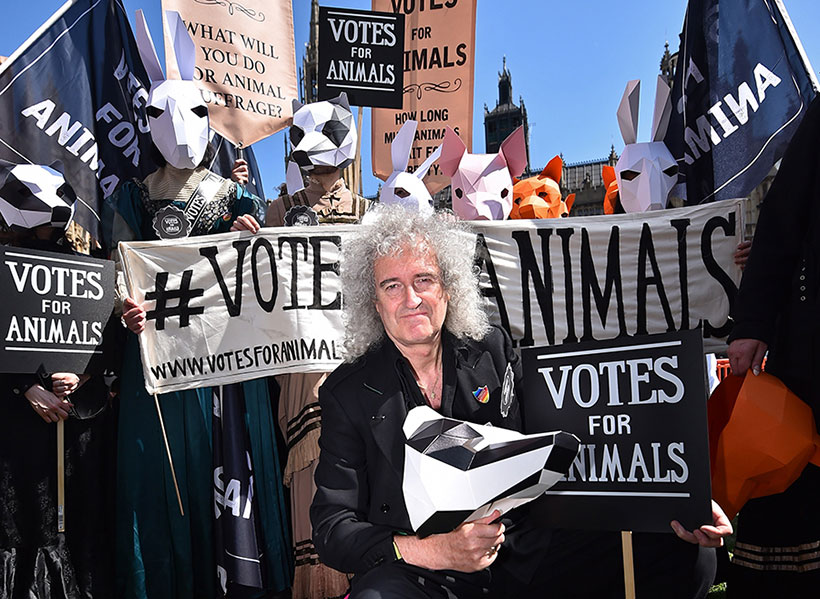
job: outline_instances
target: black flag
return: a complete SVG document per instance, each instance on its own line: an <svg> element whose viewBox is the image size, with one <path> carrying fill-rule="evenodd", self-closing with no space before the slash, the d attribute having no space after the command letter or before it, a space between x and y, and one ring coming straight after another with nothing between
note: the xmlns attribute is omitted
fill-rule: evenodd
<svg viewBox="0 0 820 599"><path fill-rule="evenodd" d="M245 422L245 408L243 388L240 382L213 388L213 424L215 536L217 572L223 594L227 594L229 586L239 585L258 589L263 588L262 571L262 555L259 549L257 526L258 517L254 491L253 470Z"/></svg>
<svg viewBox="0 0 820 599"><path fill-rule="evenodd" d="M0 158L17 163L52 164L56 159L62 162L65 177L78 195L75 221L100 241L100 208L103 198L111 194L120 182L131 177L142 178L155 169L150 150L151 143L144 110L147 97L146 77L121 0L77 0L65 5L0 67Z"/></svg>
<svg viewBox="0 0 820 599"><path fill-rule="evenodd" d="M817 84L780 0L689 0L672 93L673 109L665 143L678 161L682 181L686 184L687 204L747 196L764 178L783 153L817 90Z"/></svg>

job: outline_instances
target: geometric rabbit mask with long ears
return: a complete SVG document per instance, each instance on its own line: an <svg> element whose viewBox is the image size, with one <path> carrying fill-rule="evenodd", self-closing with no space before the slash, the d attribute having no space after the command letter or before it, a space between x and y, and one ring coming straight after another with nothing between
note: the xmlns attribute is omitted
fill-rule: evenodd
<svg viewBox="0 0 820 599"><path fill-rule="evenodd" d="M675 159L663 141L668 126L672 108L669 88L664 79L659 76L656 93L651 142L636 143L640 89L640 80L635 80L628 82L617 113L620 130L626 145L615 167L615 173L622 206L627 213L641 212L666 208L669 194L677 181L678 167Z"/></svg>
<svg viewBox="0 0 820 599"><path fill-rule="evenodd" d="M177 11L165 11L165 19L181 79L166 79L161 66L149 31L142 10L136 10L136 36L139 52L151 82L146 111L152 140L168 164L180 169L192 169L198 166L204 156L209 138L208 110L199 90L193 80L195 64L196 47Z"/></svg>
<svg viewBox="0 0 820 599"><path fill-rule="evenodd" d="M385 205L398 204L410 211L425 215L434 213L432 196L422 180L432 165L439 157L441 153L441 146L431 153L420 167L413 172L406 172L418 123L413 120L407 120L392 141L391 148L391 153L393 172L386 180L379 193L379 202Z"/></svg>

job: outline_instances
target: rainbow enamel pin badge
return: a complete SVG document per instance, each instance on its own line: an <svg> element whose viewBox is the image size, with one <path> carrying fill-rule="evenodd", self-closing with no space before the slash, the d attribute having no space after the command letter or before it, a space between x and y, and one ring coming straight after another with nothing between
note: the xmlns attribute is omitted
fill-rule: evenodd
<svg viewBox="0 0 820 599"><path fill-rule="evenodd" d="M475 398L479 403L486 404L489 400L490 395L487 386L476 388L472 393Z"/></svg>

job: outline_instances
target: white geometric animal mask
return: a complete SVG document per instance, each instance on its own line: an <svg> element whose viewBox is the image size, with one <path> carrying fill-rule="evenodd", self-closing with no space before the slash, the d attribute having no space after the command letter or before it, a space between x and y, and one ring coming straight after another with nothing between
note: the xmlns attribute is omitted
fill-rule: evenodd
<svg viewBox="0 0 820 599"><path fill-rule="evenodd" d="M526 435L499 427L479 425L444 417L427 406L419 406L408 412L403 428L406 439L402 489L409 518L414 531L422 537L432 534L450 532L463 522L485 517L497 510L503 514L540 496L566 474L578 453L579 441L573 434L559 431Z"/></svg>
<svg viewBox="0 0 820 599"><path fill-rule="evenodd" d="M13 230L24 231L43 225L59 228L65 228L72 218L76 199L75 193L59 171L47 166L31 164L15 164L0 160L0 214L8 227ZM56 162L56 168L63 168Z"/></svg>
<svg viewBox="0 0 820 599"><path fill-rule="evenodd" d="M518 177L524 170L527 164L525 138L523 126L518 128L502 143L498 154L471 154L466 151L466 146L452 129L447 126L439 163L444 174L451 177L453 211L462 220L504 220L509 216L513 205L513 184L512 177Z"/></svg>
<svg viewBox="0 0 820 599"><path fill-rule="evenodd" d="M346 93L342 92L338 97L325 101L316 102L305 105L293 99L293 123L289 131L291 150L291 161L288 165L287 174L288 191L291 195L303 188L300 171L309 172L319 165L342 169L353 162L357 145L357 135L355 122L348 101Z"/></svg>
<svg viewBox="0 0 820 599"><path fill-rule="evenodd" d="M166 26L170 34L173 50L181 80L166 79L158 59L156 51L142 11L136 10L136 36L139 52L151 82L146 111L152 140L168 164L180 169L193 169L199 165L207 149L209 128L208 111L199 90L193 81L196 52L195 46L179 14L174 11L165 11Z"/></svg>
<svg viewBox="0 0 820 599"><path fill-rule="evenodd" d="M425 215L433 214L434 210L432 198L423 180L429 169L441 153L443 146L439 146L413 174L406 171L418 121L408 120L404 124L395 137L391 146L391 152L393 171L380 191L379 202L385 205L400 205L410 211Z"/></svg>
<svg viewBox="0 0 820 599"><path fill-rule="evenodd" d="M622 136L626 145L615 167L615 171L621 204L627 213L641 212L666 208L669 194L677 181L678 167L675 159L663 141L668 126L672 108L669 87L660 75L658 79L652 129L652 142L636 143L640 89L640 80L633 80L628 83L617 112L617 116Z"/></svg>

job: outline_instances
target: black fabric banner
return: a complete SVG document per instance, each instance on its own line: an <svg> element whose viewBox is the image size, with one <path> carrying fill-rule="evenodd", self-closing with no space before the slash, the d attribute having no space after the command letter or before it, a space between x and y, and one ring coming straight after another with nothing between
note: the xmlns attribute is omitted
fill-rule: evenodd
<svg viewBox="0 0 820 599"><path fill-rule="evenodd" d="M683 29L672 96L673 109L665 141L678 163L688 205L707 201L745 197L760 183L783 153L815 93L812 81L777 2L766 0L690 0Z"/></svg>
<svg viewBox="0 0 820 599"><path fill-rule="evenodd" d="M103 198L111 194L121 181L133 177L142 178L155 169L150 150L151 144L145 110L147 80L121 0L77 0L58 11L47 26L0 67L0 158L16 163L51 164L57 160L62 163L65 177L77 193L78 200L75 221L100 240L100 209Z"/></svg>
<svg viewBox="0 0 820 599"><path fill-rule="evenodd" d="M253 470L245 422L245 405L242 385L237 383L214 388L213 399L213 426L215 538L217 572L223 594L227 596L229 587L237 585L259 589L263 588L261 560L256 523L258 519L253 487Z"/></svg>

